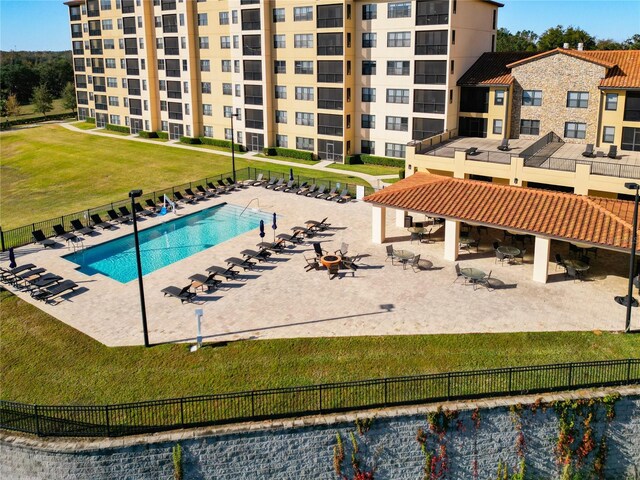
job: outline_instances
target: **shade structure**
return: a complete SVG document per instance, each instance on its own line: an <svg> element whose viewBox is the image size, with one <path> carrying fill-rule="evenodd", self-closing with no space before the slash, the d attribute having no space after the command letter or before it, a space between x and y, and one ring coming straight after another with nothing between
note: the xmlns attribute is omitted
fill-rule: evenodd
<svg viewBox="0 0 640 480"><path fill-rule="evenodd" d="M260 220L259 233L260 237L263 238L264 238L265 235L265 231L264 220Z"/></svg>
<svg viewBox="0 0 640 480"><path fill-rule="evenodd" d="M9 268L14 269L17 265L15 257L14 248L12 247L10 248L9 249L9 262L10 260Z"/></svg>

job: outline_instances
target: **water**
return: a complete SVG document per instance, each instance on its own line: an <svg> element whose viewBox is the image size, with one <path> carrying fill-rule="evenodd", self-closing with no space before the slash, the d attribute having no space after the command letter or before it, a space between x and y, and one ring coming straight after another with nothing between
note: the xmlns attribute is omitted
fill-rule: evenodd
<svg viewBox="0 0 640 480"><path fill-rule="evenodd" d="M240 215L244 208L236 205L223 204L161 224L139 232L141 256L143 275L151 273L220 243L257 228L261 219L265 221L266 228L270 228L273 214L247 209ZM101 273L122 283L126 283L137 278L137 268L135 256L135 247L133 233L120 238L63 257L80 266L77 270L87 275ZM256 243L261 240L256 230ZM170 219L174 214L168 214L165 218Z"/></svg>

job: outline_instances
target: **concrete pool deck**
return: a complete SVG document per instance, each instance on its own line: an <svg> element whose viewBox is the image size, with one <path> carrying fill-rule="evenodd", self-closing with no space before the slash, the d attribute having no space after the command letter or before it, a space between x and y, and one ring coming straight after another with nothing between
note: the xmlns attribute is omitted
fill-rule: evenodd
<svg viewBox="0 0 640 480"><path fill-rule="evenodd" d="M502 287L491 291L455 282L454 262L443 261L443 243L436 232L434 243L410 243L407 230L395 225L395 214L387 217L387 244L413 251L432 264L433 268L416 272L386 260L385 246L371 243L371 206L361 201L341 204L253 187L178 210L181 216L225 201L243 207L258 197L260 211L277 212L280 218L277 233L291 233L290 228L307 220L328 217L332 228L309 240L322 242L322 248L331 252L340 248L342 242L349 244L349 255L359 255L359 268L353 275L342 270L339 278L330 279L325 270L305 272L305 256L313 257L313 247L307 244L285 249L286 253L273 255L270 262L260 263L256 271L243 273L241 281L225 282L219 290L197 295L194 304L182 304L177 299L163 296L161 289L170 285L182 287L190 283L186 278L215 264L223 266L225 259L255 245L260 239L256 229L149 274L144 277L150 343L194 341L196 333L195 308L204 309L202 331L205 341L306 337L533 331L620 330L624 327L625 309L613 301L614 295L626 295L628 256L600 250L589 273L589 281L572 282L551 264L549 284L532 282L532 264L529 250L525 265L496 264L491 244L498 232L491 231L481 237L480 253L461 253L459 265L480 268L498 280ZM18 264L31 263L76 282L82 288L52 305L33 300L27 293L15 292L19 297L108 346L141 345L143 341L137 280L123 284L99 274L87 276L75 270L76 265L62 258L71 251L67 248L46 249L31 245L17 250ZM133 227L125 225L116 230L85 238L86 247L131 233ZM141 230L173 217L169 215L139 221ZM553 241L552 252L567 255L568 245ZM640 309L633 309L632 328L640 328ZM270 225L266 225L266 241L274 237Z"/></svg>

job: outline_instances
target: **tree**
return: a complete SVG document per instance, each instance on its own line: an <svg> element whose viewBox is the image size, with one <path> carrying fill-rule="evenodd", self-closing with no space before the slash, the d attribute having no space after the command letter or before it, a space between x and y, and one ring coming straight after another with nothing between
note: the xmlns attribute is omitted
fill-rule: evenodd
<svg viewBox="0 0 640 480"><path fill-rule="evenodd" d="M75 89L73 83L69 82L65 85L62 95L62 103L64 108L75 112L77 104L76 101L76 96Z"/></svg>
<svg viewBox="0 0 640 480"><path fill-rule="evenodd" d="M623 42L623 48L626 49L636 50L640 50L640 34L634 34L633 36Z"/></svg>
<svg viewBox="0 0 640 480"><path fill-rule="evenodd" d="M596 44L596 49L599 50L619 50L623 49L623 45L622 44L611 39L599 39Z"/></svg>
<svg viewBox="0 0 640 480"><path fill-rule="evenodd" d="M0 71L0 82L2 86L2 90L6 91L10 94L16 94L19 101L23 104L28 103L32 95L34 87L38 84L38 74L36 70L29 65L21 64L15 64L13 65L3 65Z"/></svg>
<svg viewBox="0 0 640 480"><path fill-rule="evenodd" d="M16 95L12 93L6 100L6 106L5 104L6 114L8 117L12 116L14 117L20 115L20 103L19 103Z"/></svg>
<svg viewBox="0 0 640 480"><path fill-rule="evenodd" d="M40 112L45 116L48 111L52 110L53 106L53 98L45 85L41 84L35 88L31 101L34 105L35 108L35 112Z"/></svg>
<svg viewBox="0 0 640 480"><path fill-rule="evenodd" d="M562 48L565 43L568 43L570 48L577 48L579 43L583 43L584 49L589 50L595 49L596 43L595 38L580 28L575 28L571 26L566 29L561 25L548 29L540 35L537 46L539 51L546 51L558 48Z"/></svg>
<svg viewBox="0 0 640 480"><path fill-rule="evenodd" d="M496 51L501 52L511 51L518 52L534 52L537 50L536 43L538 36L533 31L527 30L519 31L513 34L505 28L499 28L497 36Z"/></svg>

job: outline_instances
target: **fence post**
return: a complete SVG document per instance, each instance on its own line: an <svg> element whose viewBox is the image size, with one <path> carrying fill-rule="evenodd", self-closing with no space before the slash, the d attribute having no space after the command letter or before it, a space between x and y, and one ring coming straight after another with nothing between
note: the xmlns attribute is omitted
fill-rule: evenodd
<svg viewBox="0 0 640 480"><path fill-rule="evenodd" d="M255 395L253 389L251 392L251 417L255 417Z"/></svg>
<svg viewBox="0 0 640 480"><path fill-rule="evenodd" d="M180 413L181 423L181 427L184 428L184 399L182 396L180 399Z"/></svg>
<svg viewBox="0 0 640 480"><path fill-rule="evenodd" d="M105 409L106 429L106 436L108 437L112 436L110 434L110 426L109 409L109 405L105 405Z"/></svg>
<svg viewBox="0 0 640 480"><path fill-rule="evenodd" d="M451 395L451 374L449 371L447 374L447 399L450 399Z"/></svg>
<svg viewBox="0 0 640 480"><path fill-rule="evenodd" d="M36 404L34 404L34 410L35 422L36 434L37 436L41 436L40 426L39 421L38 409L38 405Z"/></svg>
<svg viewBox="0 0 640 480"><path fill-rule="evenodd" d="M513 368L511 367L509 367L508 387L509 394L510 393L512 392L512 378Z"/></svg>
<svg viewBox="0 0 640 480"><path fill-rule="evenodd" d="M384 382L384 405L386 406L388 402L388 378L385 377Z"/></svg>
<svg viewBox="0 0 640 480"><path fill-rule="evenodd" d="M631 359L628 359L627 362L627 381L628 383L631 379Z"/></svg>
<svg viewBox="0 0 640 480"><path fill-rule="evenodd" d="M319 412L322 413L322 385L319 385Z"/></svg>
<svg viewBox="0 0 640 480"><path fill-rule="evenodd" d="M569 387L572 386L573 367L573 363L570 363L569 366L568 381L568 385Z"/></svg>
<svg viewBox="0 0 640 480"><path fill-rule="evenodd" d="M4 232L3 231L1 227L0 228L0 237L1 251L4 252L5 250Z"/></svg>

